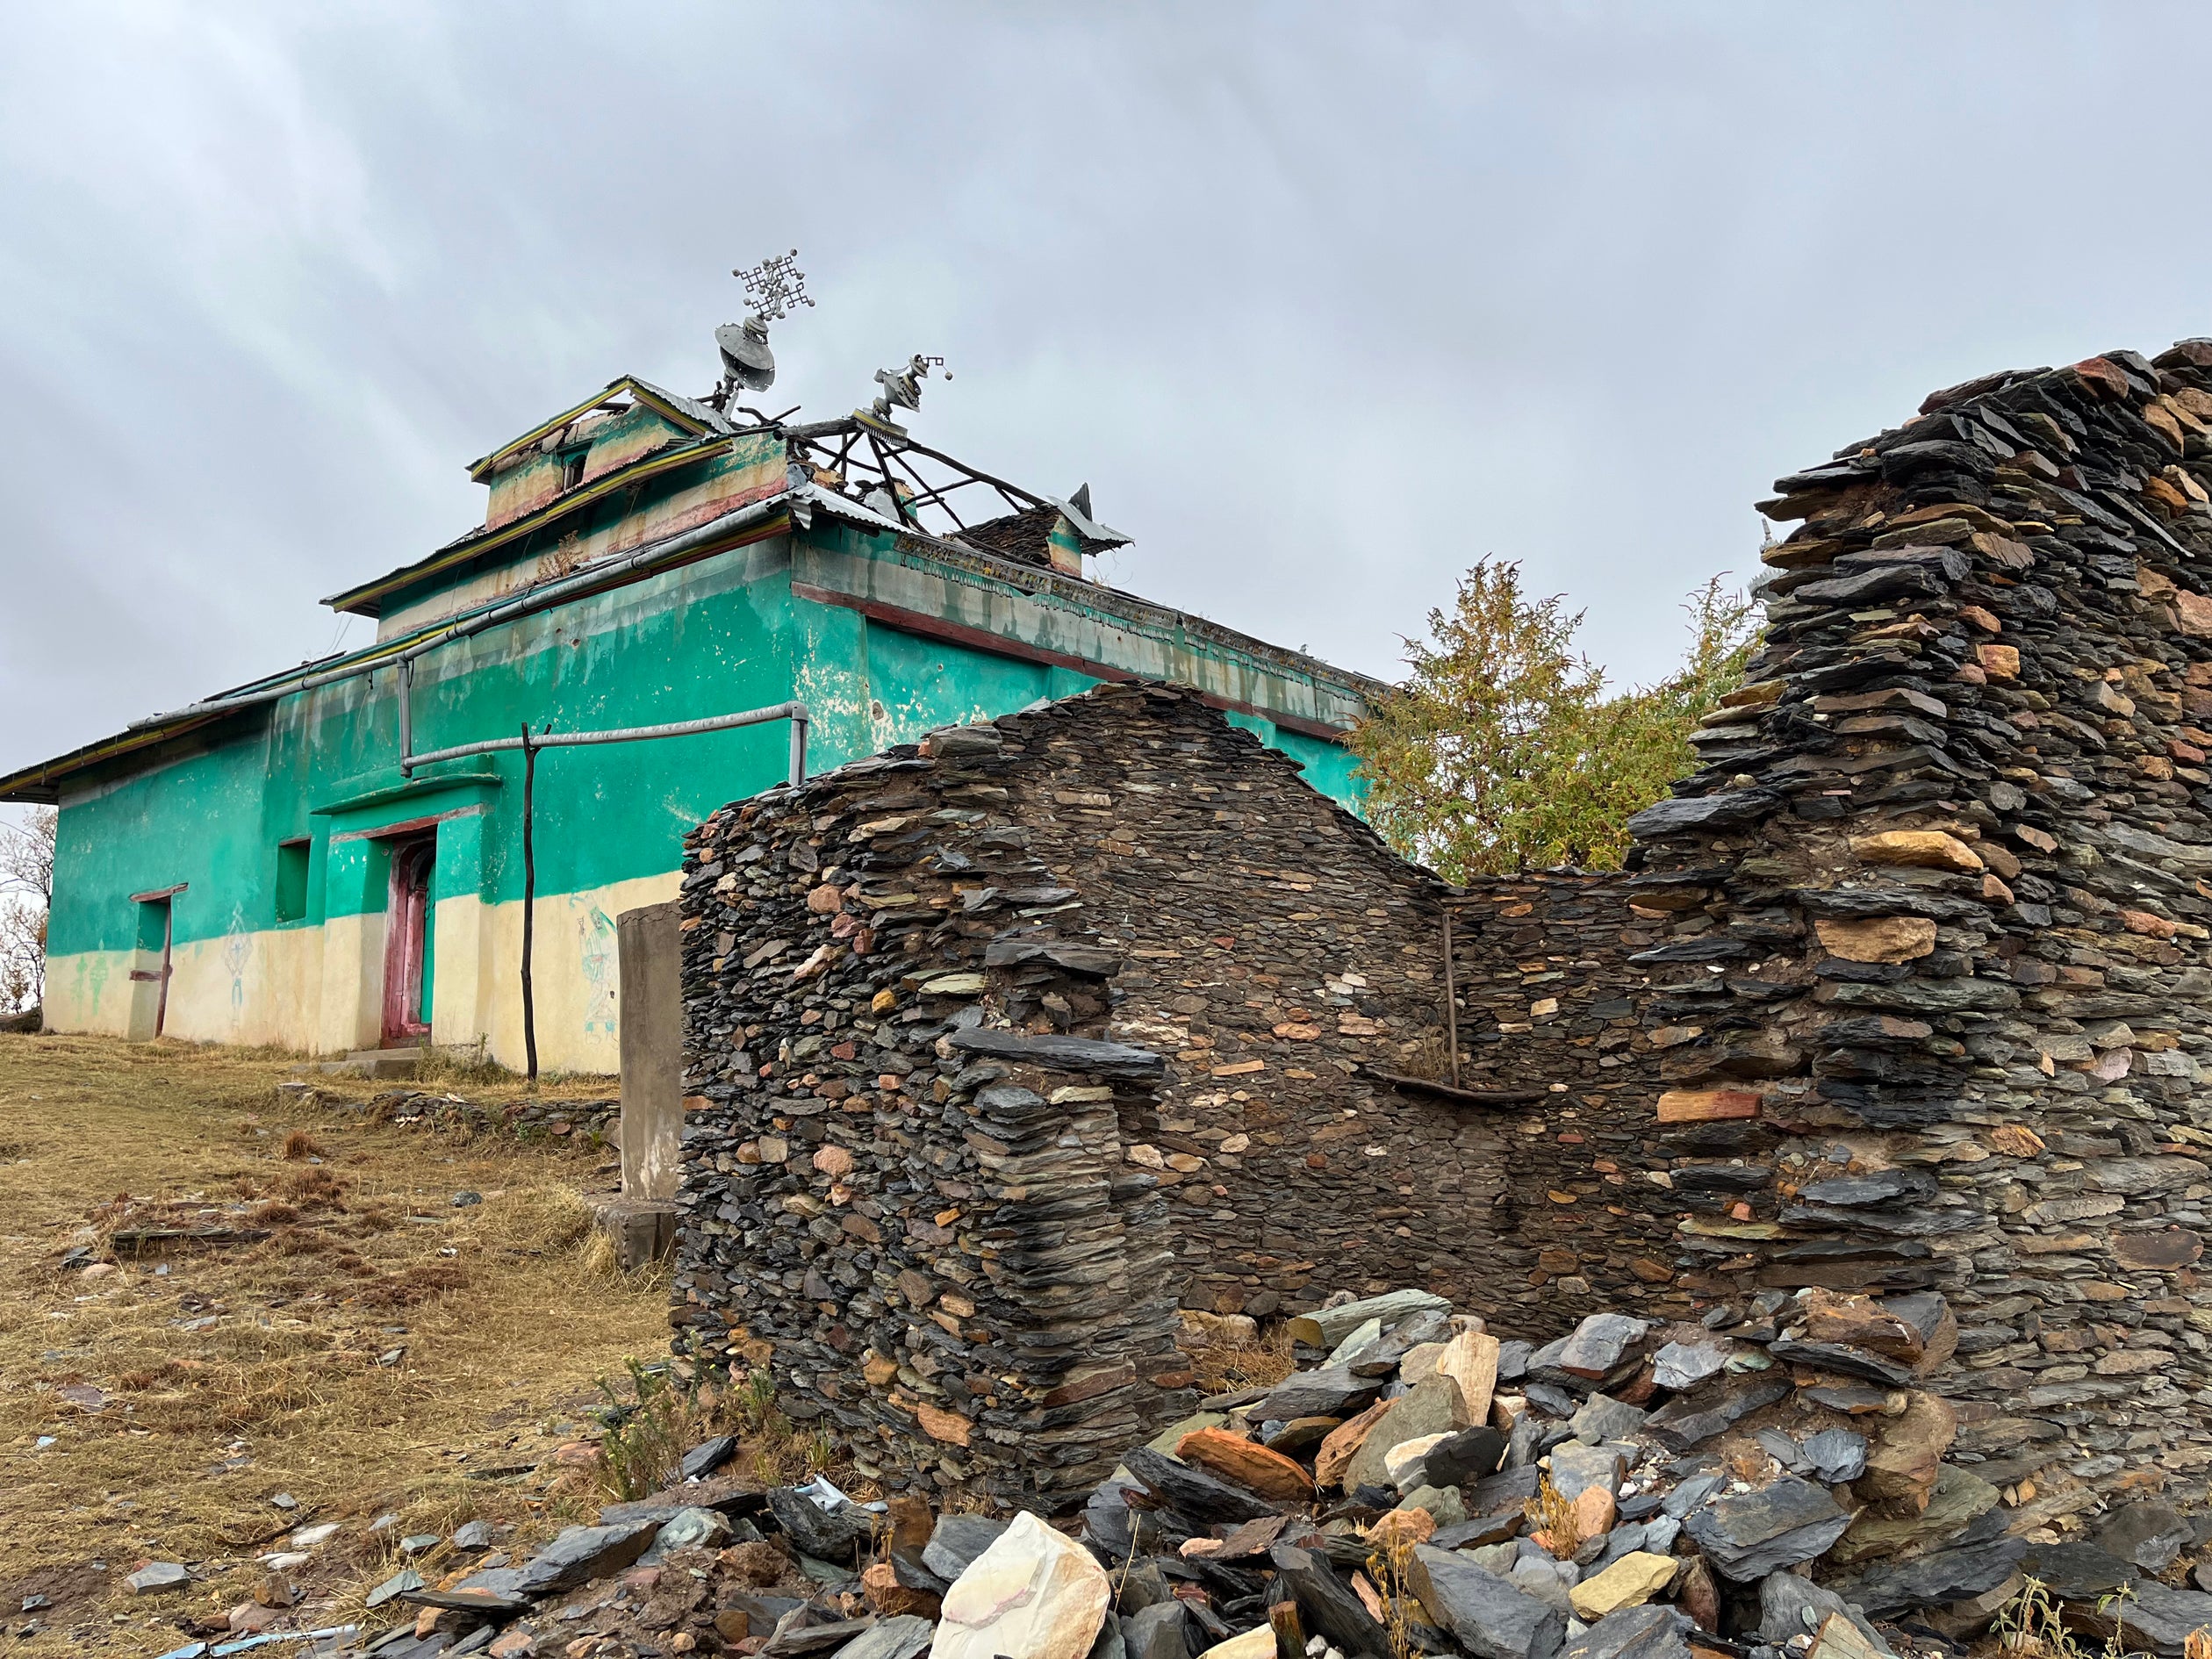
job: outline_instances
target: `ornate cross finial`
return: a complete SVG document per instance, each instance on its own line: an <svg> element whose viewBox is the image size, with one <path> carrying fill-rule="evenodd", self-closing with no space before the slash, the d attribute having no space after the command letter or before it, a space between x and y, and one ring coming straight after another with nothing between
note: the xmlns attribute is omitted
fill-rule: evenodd
<svg viewBox="0 0 2212 1659"><path fill-rule="evenodd" d="M763 323L781 320L799 305L814 306L815 302L804 292L805 273L795 268L796 248L782 255L771 256L753 268L733 269L732 273L741 283L754 315Z"/></svg>

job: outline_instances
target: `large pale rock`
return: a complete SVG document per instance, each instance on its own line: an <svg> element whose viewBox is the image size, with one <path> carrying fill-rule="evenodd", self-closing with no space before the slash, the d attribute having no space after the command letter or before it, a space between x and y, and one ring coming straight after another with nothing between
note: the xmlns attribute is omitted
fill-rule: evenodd
<svg viewBox="0 0 2212 1659"><path fill-rule="evenodd" d="M1454 1337L1446 1346L1433 1366L1433 1372L1452 1377L1459 1385L1469 1424L1486 1423L1497 1382L1500 1344L1497 1339L1480 1331L1469 1331Z"/></svg>
<svg viewBox="0 0 2212 1659"><path fill-rule="evenodd" d="M1289 1321L1292 1339L1320 1349L1332 1348L1371 1318L1386 1328L1411 1315L1429 1311L1450 1312L1449 1301L1429 1292L1408 1289L1298 1315Z"/></svg>
<svg viewBox="0 0 2212 1659"><path fill-rule="evenodd" d="M1206 1648L1198 1659L1272 1659L1276 1650L1275 1633L1270 1626L1263 1625Z"/></svg>
<svg viewBox="0 0 2212 1659"><path fill-rule="evenodd" d="M1024 1659L1085 1659L1097 1636L1112 1596L1109 1577L1088 1551L1024 1511L956 1580L944 1597L941 1620L930 1649L930 1659L994 1659L1000 1655L1019 1655Z"/></svg>
<svg viewBox="0 0 2212 1659"><path fill-rule="evenodd" d="M1640 1605L1671 1583L1678 1563L1670 1556L1636 1551L1625 1555L1599 1572L1569 1588L1569 1600L1577 1617L1591 1624L1618 1609Z"/></svg>

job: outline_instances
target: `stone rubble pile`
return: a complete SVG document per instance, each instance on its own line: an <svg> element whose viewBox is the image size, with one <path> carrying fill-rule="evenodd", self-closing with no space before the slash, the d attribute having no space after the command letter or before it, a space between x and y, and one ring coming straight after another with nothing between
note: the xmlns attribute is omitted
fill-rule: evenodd
<svg viewBox="0 0 2212 1659"><path fill-rule="evenodd" d="M406 1569L368 1598L416 1611L416 1620L370 1643L347 1633L315 1651L402 1659L473 1653L607 1659L684 1653L914 1659L1389 1659L1413 1653L1487 1659L1838 1659L1964 1649L2035 1576L2092 1635L2110 1630L2115 1590L2128 1650L2180 1655L2191 1631L2212 1625L2212 1595L2179 1582L2212 1532L2153 1499L2115 1506L2083 1540L2029 1526L1957 1446L1952 1411L1921 1383L1957 1338L1941 1296L1766 1295L1670 1326L1620 1313L1593 1314L1550 1343L1501 1339L1430 1293L1409 1290L1323 1307L1292 1322L1301 1368L1275 1383L1208 1399L1193 1416L1125 1454L1066 1532L1035 1514L937 1513L911 1494L864 1506L825 1482L774 1490L713 1472L731 1445L719 1439L686 1460L693 1481L642 1502L613 1505L527 1559L508 1560L479 1523L465 1564L433 1582ZM1189 1341L1217 1340L1221 1322L1195 1318Z"/></svg>

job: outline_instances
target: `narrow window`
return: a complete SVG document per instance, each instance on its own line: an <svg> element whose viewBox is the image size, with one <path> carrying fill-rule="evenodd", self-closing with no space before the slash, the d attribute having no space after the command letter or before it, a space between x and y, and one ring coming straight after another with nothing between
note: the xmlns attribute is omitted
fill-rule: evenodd
<svg viewBox="0 0 2212 1659"><path fill-rule="evenodd" d="M306 916L310 850L310 842L306 837L280 841L276 849L277 858L275 901L276 921L281 923L302 920Z"/></svg>
<svg viewBox="0 0 2212 1659"><path fill-rule="evenodd" d="M578 449L564 454L562 458L563 472L562 491L572 490L583 481L588 449Z"/></svg>

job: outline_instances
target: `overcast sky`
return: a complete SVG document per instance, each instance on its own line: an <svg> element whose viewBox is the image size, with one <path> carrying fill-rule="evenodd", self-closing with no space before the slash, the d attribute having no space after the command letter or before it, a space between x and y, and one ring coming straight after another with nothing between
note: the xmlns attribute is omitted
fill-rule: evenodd
<svg viewBox="0 0 2212 1659"><path fill-rule="evenodd" d="M837 415L872 394L871 371L918 351L945 356L958 377L929 384L916 435L1045 492L1090 483L1099 516L1137 538L1107 571L1118 585L1386 676L1462 568L1486 554L1523 561L1531 585L1587 607L1586 645L1625 682L1663 673L1684 645L1680 598L1710 572L1756 571L1756 501L1773 478L1904 417L1927 390L1987 371L2212 332L2212 246L2201 86L2212 62L2212 11L2150 4L18 4L0 56L0 772L368 633L318 607L320 596L417 557L481 519L463 463L625 371L698 393L717 372L710 331L742 312L730 268L795 245L820 304L778 327L775 402Z"/></svg>

